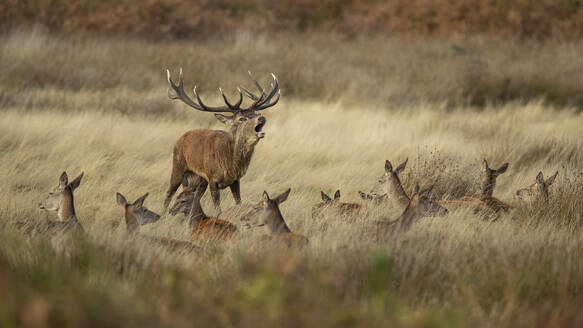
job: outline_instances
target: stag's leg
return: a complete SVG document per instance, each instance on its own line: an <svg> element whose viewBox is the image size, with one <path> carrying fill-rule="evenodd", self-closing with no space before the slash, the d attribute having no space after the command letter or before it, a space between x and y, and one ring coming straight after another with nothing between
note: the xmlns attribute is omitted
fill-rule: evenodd
<svg viewBox="0 0 583 328"><path fill-rule="evenodd" d="M214 206L220 215L221 210L220 205L220 190L217 185L216 183L210 183L209 185L211 194L213 201Z"/></svg>
<svg viewBox="0 0 583 328"><path fill-rule="evenodd" d="M238 205L241 204L240 187L239 179L229 186L236 204Z"/></svg>
<svg viewBox="0 0 583 328"><path fill-rule="evenodd" d="M207 188L208 184L202 177L200 182L198 182L200 186L196 190L193 194L193 199L191 208L189 214L189 227L196 227L200 222L200 221L204 219L204 214L200 206L200 202Z"/></svg>

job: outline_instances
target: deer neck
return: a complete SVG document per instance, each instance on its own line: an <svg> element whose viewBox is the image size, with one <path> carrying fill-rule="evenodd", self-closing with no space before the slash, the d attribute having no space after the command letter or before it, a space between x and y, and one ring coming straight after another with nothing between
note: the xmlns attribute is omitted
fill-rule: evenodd
<svg viewBox="0 0 583 328"><path fill-rule="evenodd" d="M132 212L126 207L124 216L125 218L126 223L127 233L131 235L136 234L140 233L139 232L140 225L138 220Z"/></svg>
<svg viewBox="0 0 583 328"><path fill-rule="evenodd" d="M403 207L407 207L410 202L409 198L405 192L399 179L397 177L387 182L387 193L389 197L394 199Z"/></svg>
<svg viewBox="0 0 583 328"><path fill-rule="evenodd" d="M283 233L287 233L291 232L291 231L285 222L279 210L280 209L276 209L277 212L272 214L276 216L266 224L266 229L268 233L268 234L273 235Z"/></svg>
<svg viewBox="0 0 583 328"><path fill-rule="evenodd" d="M400 227L405 229L411 226L414 221L418 216L418 194L413 197L416 198L411 200L404 211L401 215L398 220L399 224Z"/></svg>
<svg viewBox="0 0 583 328"><path fill-rule="evenodd" d="M481 191L481 196L484 197L491 196L493 195L493 191L495 187L496 183L496 177L493 175L488 174L490 175L485 176L482 182Z"/></svg>
<svg viewBox="0 0 583 328"><path fill-rule="evenodd" d="M245 174L251 160L254 150L256 143L249 144L246 139L241 133L237 133L237 131L233 131L232 140L232 163L234 164L237 177L241 177Z"/></svg>
<svg viewBox="0 0 583 328"><path fill-rule="evenodd" d="M63 192L61 203L58 210L58 215L61 221L77 220L74 205L74 199L72 190L68 185Z"/></svg>

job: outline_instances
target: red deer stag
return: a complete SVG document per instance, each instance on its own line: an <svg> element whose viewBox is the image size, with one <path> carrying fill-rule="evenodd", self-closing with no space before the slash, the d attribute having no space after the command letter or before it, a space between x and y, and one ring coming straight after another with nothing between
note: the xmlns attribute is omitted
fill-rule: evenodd
<svg viewBox="0 0 583 328"><path fill-rule="evenodd" d="M279 85L276 76L272 74L274 80L271 91L266 92L257 81L253 80L259 92L258 96L242 86L239 90L239 99L235 104L231 104L223 92L219 89L226 105L218 107L210 107L204 104L194 86L194 95L197 101L193 101L186 93L183 88L182 69L180 69L178 85L171 80L169 69L167 75L168 82L174 93L168 88L168 98L173 99L178 99L196 110L214 113L216 118L229 127L229 131L203 129L189 130L179 139L174 147L172 170L170 184L164 204L164 208L168 207L173 196L180 184L185 174L192 173L191 185L195 188L201 184L203 194L209 186L215 208L220 212L220 190L229 187L237 204L241 204L240 187L240 179L247 171L255 146L259 140L265 137L265 133L262 129L266 123L266 118L257 112L273 106L279 101L280 96ZM248 108L240 108L243 101L243 93L254 101ZM231 115L225 115L220 113L231 113Z"/></svg>

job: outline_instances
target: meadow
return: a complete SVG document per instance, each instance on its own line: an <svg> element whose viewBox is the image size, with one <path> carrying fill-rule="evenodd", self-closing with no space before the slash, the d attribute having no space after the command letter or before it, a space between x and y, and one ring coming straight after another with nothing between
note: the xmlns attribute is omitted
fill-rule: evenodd
<svg viewBox="0 0 583 328"><path fill-rule="evenodd" d="M582 62L579 43L508 41L479 37L462 41L377 38L352 41L317 36L297 39L245 33L215 41L198 42L65 37L40 30L19 30L4 35L0 47L0 176L0 291L0 327L88 326L276 326L530 327L580 326L583 322L580 305L583 300L583 199L583 138L580 89ZM278 75L283 95L279 104L263 113L268 120L241 188L244 203L258 203L264 190L275 195L290 187L292 192L280 210L291 229L311 240L304 250L264 249L253 242L262 232L242 229L239 237L229 242L195 241L206 249L207 257L173 253L126 236L122 209L115 201L115 192L122 192L130 201L149 191L145 206L163 215L160 222L143 227L142 234L189 240L188 226L183 217L164 214L162 206L170 175L172 146L183 133L194 128L224 128L213 116L166 99L165 67L176 73L182 65L188 90L197 83L207 104L221 103L216 87L233 91L238 84L251 85L246 70L267 84L270 71ZM466 211L441 217L420 219L407 233L381 237L365 225L367 220L396 218L402 209L372 210L351 222L334 217L314 221L310 208L320 201L320 190L330 194L340 188L343 201L361 202L357 190L369 191L383 172L386 159L395 165L410 158L401 178L407 193L417 181L423 187L433 185L432 198L443 199L477 194L482 161L485 157L494 168L509 161L509 171L499 177L494 196L517 207L512 216L492 223ZM56 237L24 236L15 223L54 220L57 214L40 211L37 204L57 182L63 169L72 177L86 173L75 195L76 214L88 234ZM559 170L549 204L524 204L516 198L515 191L533 183L539 170L547 176ZM223 209L234 204L230 192L222 191ZM202 204L209 214L215 214L208 194Z"/></svg>

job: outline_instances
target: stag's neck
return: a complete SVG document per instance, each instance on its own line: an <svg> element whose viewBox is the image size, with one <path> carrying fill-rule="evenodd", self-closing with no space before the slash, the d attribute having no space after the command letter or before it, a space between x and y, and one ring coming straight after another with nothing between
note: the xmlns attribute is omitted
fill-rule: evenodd
<svg viewBox="0 0 583 328"><path fill-rule="evenodd" d="M279 211L279 209L277 209L278 220L272 220L266 224L266 229L268 234L273 235L279 234L282 233L290 233L291 231L285 222Z"/></svg>
<svg viewBox="0 0 583 328"><path fill-rule="evenodd" d="M233 134L232 149L232 157L234 165L235 172L233 172L238 178L244 175L250 163L254 150L256 144L249 144L243 136L240 136L236 133Z"/></svg>
<svg viewBox="0 0 583 328"><path fill-rule="evenodd" d="M61 221L69 221L71 220L76 221L77 219L75 211L74 202L73 192L69 186L67 186L64 191L62 200L58 211L58 215Z"/></svg>

